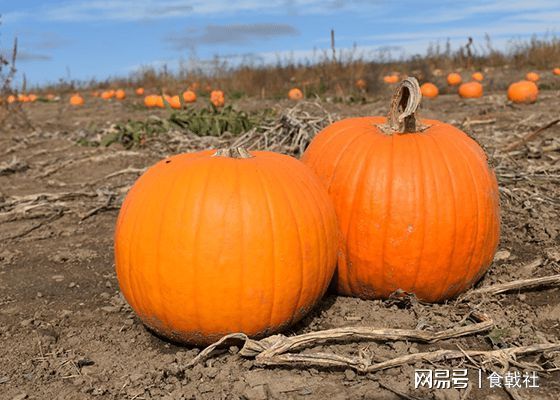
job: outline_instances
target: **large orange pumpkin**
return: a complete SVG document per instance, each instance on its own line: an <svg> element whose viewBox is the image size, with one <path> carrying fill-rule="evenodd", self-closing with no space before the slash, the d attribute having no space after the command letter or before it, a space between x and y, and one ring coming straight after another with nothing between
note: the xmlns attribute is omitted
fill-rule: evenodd
<svg viewBox="0 0 560 400"><path fill-rule="evenodd" d="M182 95L183 99L185 102L186 103L192 103L196 101L197 97L195 92L191 90L186 90Z"/></svg>
<svg viewBox="0 0 560 400"><path fill-rule="evenodd" d="M527 81L536 82L540 80L540 76L538 73L534 72L528 72L526 75L526 79Z"/></svg>
<svg viewBox="0 0 560 400"><path fill-rule="evenodd" d="M225 103L225 99L224 94L221 90L212 90L210 94L210 102L216 107L223 107Z"/></svg>
<svg viewBox="0 0 560 400"><path fill-rule="evenodd" d="M455 86L459 85L462 81L462 78L460 74L456 73L449 73L447 77L447 81L450 86Z"/></svg>
<svg viewBox="0 0 560 400"><path fill-rule="evenodd" d="M84 100L82 96L79 94L75 94L71 96L69 101L71 105L76 106L80 106L84 104Z"/></svg>
<svg viewBox="0 0 560 400"><path fill-rule="evenodd" d="M451 298L471 287L489 267L499 240L499 195L496 178L481 147L465 133L454 127L436 120L418 119L416 113L421 97L417 80L409 78L397 86L388 117L366 117L345 119L329 126L316 136L301 159L311 167L325 184L334 203L342 236L335 285L341 294L371 299L386 298L399 289L415 294L421 300L435 302ZM406 110L399 115L400 106Z"/></svg>
<svg viewBox="0 0 560 400"><path fill-rule="evenodd" d="M178 341L200 345L208 344L229 333L240 332L259 337L277 332L302 318L317 302L325 292L335 270L338 234L336 216L326 190L311 170L294 158L276 153L263 151L248 152L242 148L177 155L158 162L139 178L126 197L118 218L115 235L115 257L117 277L125 298L146 325L163 336Z"/></svg>
<svg viewBox="0 0 560 400"><path fill-rule="evenodd" d="M515 103L532 103L536 102L538 96L539 90L537 86L534 82L530 81L520 81L511 84L508 89L507 94L509 100Z"/></svg>
<svg viewBox="0 0 560 400"><path fill-rule="evenodd" d="M293 88L289 90L288 94L288 98L291 100L295 100L295 101L303 99L303 92L298 88Z"/></svg>
<svg viewBox="0 0 560 400"><path fill-rule="evenodd" d="M476 81L470 81L472 82L467 82L460 85L458 91L460 97L465 98L479 98L483 96L483 85Z"/></svg>
<svg viewBox="0 0 560 400"><path fill-rule="evenodd" d="M435 84L428 82L425 83L420 86L422 96L428 98L436 98L439 94L439 90Z"/></svg>
<svg viewBox="0 0 560 400"><path fill-rule="evenodd" d="M484 77L482 73L480 72L476 72L471 75L472 79L479 82L483 81Z"/></svg>

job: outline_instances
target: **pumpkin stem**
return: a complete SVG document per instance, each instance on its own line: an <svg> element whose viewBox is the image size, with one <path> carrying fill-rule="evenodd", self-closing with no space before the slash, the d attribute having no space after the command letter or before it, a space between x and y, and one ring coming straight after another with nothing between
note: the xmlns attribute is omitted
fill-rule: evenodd
<svg viewBox="0 0 560 400"><path fill-rule="evenodd" d="M419 119L417 117L417 110L420 104L422 96L419 84L416 78L412 77L408 77L399 83L393 95L387 119L388 121L388 127L391 133L396 132L403 133L418 132L420 129Z"/></svg>
<svg viewBox="0 0 560 400"><path fill-rule="evenodd" d="M225 148L217 150L213 155L215 157L228 157L238 159L243 159L252 158L253 156L243 147L232 147L230 148Z"/></svg>

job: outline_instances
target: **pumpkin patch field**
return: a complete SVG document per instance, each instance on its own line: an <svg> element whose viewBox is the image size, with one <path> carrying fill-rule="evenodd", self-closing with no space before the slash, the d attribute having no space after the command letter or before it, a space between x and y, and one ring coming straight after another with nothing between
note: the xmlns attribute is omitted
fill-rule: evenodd
<svg viewBox="0 0 560 400"><path fill-rule="evenodd" d="M217 88L197 96L195 87L161 97L155 87L104 89L97 97L87 91L56 94L56 100L3 103L1 112L0 173L0 399L9 399L373 399L518 399L554 399L560 392L560 93L551 71L542 71L537 100L514 102L508 99L507 82L486 86L490 73L462 98L442 75L429 95L422 98L419 83L411 75L358 84L351 80L348 87L360 100L284 92L277 98L236 97ZM468 387L415 388L415 372L428 369L466 372ZM536 373L539 388L490 388L488 377L494 372Z"/></svg>
<svg viewBox="0 0 560 400"><path fill-rule="evenodd" d="M560 38L553 33L560 5L553 1L480 4L455 2L451 13L442 2L270 1L255 10L253 2L156 0L82 1L51 0L47 2L4 2L0 21L0 400L292 400L379 400L560 399Z"/></svg>

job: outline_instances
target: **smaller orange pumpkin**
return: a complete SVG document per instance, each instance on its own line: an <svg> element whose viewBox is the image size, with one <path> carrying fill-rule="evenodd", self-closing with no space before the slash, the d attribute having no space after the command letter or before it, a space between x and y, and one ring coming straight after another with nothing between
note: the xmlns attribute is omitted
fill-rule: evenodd
<svg viewBox="0 0 560 400"><path fill-rule="evenodd" d="M476 72L471 75L472 79L479 82L483 81L484 77L482 73L480 72Z"/></svg>
<svg viewBox="0 0 560 400"><path fill-rule="evenodd" d="M30 102L29 101L29 97L27 95L23 94L19 94L18 97L18 101L24 103Z"/></svg>
<svg viewBox="0 0 560 400"><path fill-rule="evenodd" d="M558 76L559 74L560 76L560 68L554 68L553 70L553 74Z"/></svg>
<svg viewBox="0 0 560 400"><path fill-rule="evenodd" d="M298 88L293 88L289 90L288 94L288 98L295 101L303 99L303 95L302 91Z"/></svg>
<svg viewBox="0 0 560 400"><path fill-rule="evenodd" d="M458 92L460 97L465 98L479 98L483 96L483 86L479 82L475 81L464 83L459 86Z"/></svg>
<svg viewBox="0 0 560 400"><path fill-rule="evenodd" d="M30 93L28 97L30 102L34 102L36 101L38 97L37 95L32 93L31 95Z"/></svg>
<svg viewBox="0 0 560 400"><path fill-rule="evenodd" d="M536 82L540 80L540 76L538 73L534 72L528 72L526 75L526 79L527 81Z"/></svg>
<svg viewBox="0 0 560 400"><path fill-rule="evenodd" d="M144 99L144 105L149 108L154 107L155 107L156 102L155 97L154 95L146 95Z"/></svg>
<svg viewBox="0 0 560 400"><path fill-rule="evenodd" d="M159 95L154 95L154 107L163 108L165 107L164 99L163 96Z"/></svg>
<svg viewBox="0 0 560 400"><path fill-rule="evenodd" d="M84 100L82 96L81 95L76 93L70 97L70 104L74 106L80 106L84 104Z"/></svg>
<svg viewBox="0 0 560 400"><path fill-rule="evenodd" d="M190 90L185 90L187 91L183 92L182 96L185 103L194 103L197 99L196 93L194 91Z"/></svg>
<svg viewBox="0 0 560 400"><path fill-rule="evenodd" d="M17 100L16 96L12 95L9 95L7 99L7 101L10 105L11 104L17 101Z"/></svg>
<svg viewBox="0 0 560 400"><path fill-rule="evenodd" d="M462 83L462 78L460 74L456 73L449 73L447 77L447 83L451 86L456 86Z"/></svg>
<svg viewBox="0 0 560 400"><path fill-rule="evenodd" d="M367 84L365 80L360 78L360 79L357 80L355 84L356 88L360 90L365 90L367 88Z"/></svg>
<svg viewBox="0 0 560 400"><path fill-rule="evenodd" d="M180 98L178 95L173 96L165 95L164 97L165 101L170 107L174 109L178 109L182 108L182 106Z"/></svg>
<svg viewBox="0 0 560 400"><path fill-rule="evenodd" d="M109 90L107 91L103 91L101 94L101 98L107 100L108 100L114 97L115 93L115 91L113 90Z"/></svg>
<svg viewBox="0 0 560 400"><path fill-rule="evenodd" d="M395 74L391 74L383 77L384 82L390 84L394 84L400 81L399 76L400 75Z"/></svg>
<svg viewBox="0 0 560 400"><path fill-rule="evenodd" d="M225 100L224 93L220 90L213 90L210 95L210 102L216 107L220 107L224 106L225 102Z"/></svg>
<svg viewBox="0 0 560 400"><path fill-rule="evenodd" d="M537 99L539 90L537 86L533 81L522 81L516 82L510 85L507 92L508 98L511 101L515 103L534 103Z"/></svg>
<svg viewBox="0 0 560 400"><path fill-rule="evenodd" d="M421 90L422 96L428 98L436 98L439 94L439 90L435 84L429 82L425 82L427 83L422 84L420 88Z"/></svg>
<svg viewBox="0 0 560 400"><path fill-rule="evenodd" d="M117 100L122 100L126 98L126 94L124 90L123 89L119 89L115 91L114 95Z"/></svg>
<svg viewBox="0 0 560 400"><path fill-rule="evenodd" d="M140 87L135 90L136 95L140 96L144 95L144 88Z"/></svg>

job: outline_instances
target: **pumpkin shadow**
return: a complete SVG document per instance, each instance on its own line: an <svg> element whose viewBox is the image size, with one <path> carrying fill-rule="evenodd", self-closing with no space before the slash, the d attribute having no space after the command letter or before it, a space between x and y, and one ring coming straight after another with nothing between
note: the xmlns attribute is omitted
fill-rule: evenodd
<svg viewBox="0 0 560 400"><path fill-rule="evenodd" d="M329 289L318 303L314 306L310 312L305 315L302 319L290 327L280 332L285 335L296 334L300 333L307 328L309 328L316 323L318 319L321 319L321 314L329 310L333 306L337 299L338 295Z"/></svg>

